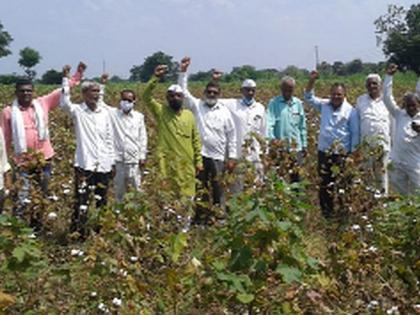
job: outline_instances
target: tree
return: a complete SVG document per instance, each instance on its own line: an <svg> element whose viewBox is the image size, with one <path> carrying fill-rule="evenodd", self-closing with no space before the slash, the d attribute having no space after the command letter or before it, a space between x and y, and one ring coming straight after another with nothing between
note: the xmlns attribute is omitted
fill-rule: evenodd
<svg viewBox="0 0 420 315"><path fill-rule="evenodd" d="M420 60L419 56L420 48L420 4L416 4L411 6L409 10L406 10L402 7L394 5L389 5L387 14L381 16L374 22L376 27L376 32L378 35L379 43L382 43L385 55L398 64L400 68L413 71L420 75ZM382 40L384 36L386 40Z"/></svg>
<svg viewBox="0 0 420 315"><path fill-rule="evenodd" d="M333 72L336 75L341 76L345 75L345 67L343 62L339 61L335 61L332 66Z"/></svg>
<svg viewBox="0 0 420 315"><path fill-rule="evenodd" d="M39 52L29 47L25 47L24 49L20 50L20 58L18 62L19 65L24 68L24 70L28 77L32 79L35 77L36 73L32 68L37 64L39 63L42 58L39 53Z"/></svg>
<svg viewBox="0 0 420 315"><path fill-rule="evenodd" d="M11 52L8 48L8 47L13 40L13 39L9 33L7 31L3 30L3 26L0 21L0 58L8 55L12 53Z"/></svg>
<svg viewBox="0 0 420 315"><path fill-rule="evenodd" d="M345 75L350 75L363 72L364 68L363 63L361 59L355 59L345 64Z"/></svg>
<svg viewBox="0 0 420 315"><path fill-rule="evenodd" d="M150 56L146 57L144 62L141 66L135 65L130 70L130 76L129 81L136 81L147 82L153 75L155 67L160 64L164 64L168 66L168 72L165 78L167 80L176 80L177 76L178 68L178 63L173 61L173 57L166 54L160 51L159 51Z"/></svg>
<svg viewBox="0 0 420 315"><path fill-rule="evenodd" d="M230 73L230 74L225 77L227 82L236 81L242 81L246 79L251 79L256 80L257 78L257 71L254 66L248 65L244 65L239 67L234 67Z"/></svg>
<svg viewBox="0 0 420 315"><path fill-rule="evenodd" d="M47 71L42 75L41 82L41 83L46 84L61 84L62 80L62 73L53 69Z"/></svg>

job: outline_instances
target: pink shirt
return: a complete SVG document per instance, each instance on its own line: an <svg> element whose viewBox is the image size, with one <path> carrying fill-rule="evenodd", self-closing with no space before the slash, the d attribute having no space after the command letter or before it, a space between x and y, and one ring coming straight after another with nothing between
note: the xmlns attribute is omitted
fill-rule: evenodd
<svg viewBox="0 0 420 315"><path fill-rule="evenodd" d="M45 159L49 159L53 157L54 151L51 144L50 139L42 140L39 139L38 130L36 126L36 116L33 104L26 108L20 107L24 124L26 141L28 150L41 151ZM13 159L16 164L19 164L28 158L28 153L24 153L19 155L15 154L12 147L12 140L11 111L11 106L7 105L2 112L1 122L3 129L4 137L6 144L7 151L9 155L13 154ZM61 89L57 89L47 95L36 98L43 108L46 125L48 126L48 117L49 111L59 105L61 93ZM70 80L70 86L72 87L80 83L81 77L80 73L76 73Z"/></svg>

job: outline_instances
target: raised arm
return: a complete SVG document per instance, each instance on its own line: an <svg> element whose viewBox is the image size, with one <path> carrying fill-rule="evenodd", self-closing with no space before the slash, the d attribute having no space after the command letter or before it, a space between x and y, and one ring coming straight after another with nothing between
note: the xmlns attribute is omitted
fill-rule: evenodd
<svg viewBox="0 0 420 315"><path fill-rule="evenodd" d="M56 89L48 94L36 99L43 105L46 110L50 110L54 108L59 105L61 96L61 89ZM80 62L78 66L77 70L73 76L68 80L68 84L69 88L71 88L79 84L83 76L86 66L83 62ZM63 68L63 76L67 77L70 72L70 66L66 65Z"/></svg>
<svg viewBox="0 0 420 315"><path fill-rule="evenodd" d="M188 88L188 76L187 71L189 66L192 60L188 57L184 57L181 61L180 66L180 70L178 78L178 83L181 87L183 91L185 99L185 103L186 108L190 109L194 114L196 114L199 103L200 100L192 95L189 91Z"/></svg>
<svg viewBox="0 0 420 315"><path fill-rule="evenodd" d="M396 102L393 95L393 75L397 72L398 66L395 64L391 63L388 67L386 73L387 73L384 79L383 88L383 99L386 106L391 115L395 117L400 110L401 110L396 103Z"/></svg>
<svg viewBox="0 0 420 315"><path fill-rule="evenodd" d="M319 111L321 111L322 106L325 104L325 100L323 100L315 96L314 92L314 88L316 80L320 77L317 71L312 71L310 74L309 80L305 88L304 93L304 98L307 103L318 110Z"/></svg>
<svg viewBox="0 0 420 315"><path fill-rule="evenodd" d="M71 116L73 116L79 106L80 105L74 104L71 102L70 87L69 78L65 75L62 80L62 85L60 102L60 106L65 112Z"/></svg>
<svg viewBox="0 0 420 315"><path fill-rule="evenodd" d="M105 87L109 77L109 75L108 73L104 73L101 75L100 82L100 89L99 98L98 102L99 102L106 105L104 102L105 94Z"/></svg>
<svg viewBox="0 0 420 315"><path fill-rule="evenodd" d="M146 86L142 94L142 99L145 104L156 118L161 115L162 108L162 104L161 104L155 100L152 96L154 90L160 78L161 78L166 74L167 70L167 66L163 65L159 65L155 68L154 75L149 81L146 85Z"/></svg>

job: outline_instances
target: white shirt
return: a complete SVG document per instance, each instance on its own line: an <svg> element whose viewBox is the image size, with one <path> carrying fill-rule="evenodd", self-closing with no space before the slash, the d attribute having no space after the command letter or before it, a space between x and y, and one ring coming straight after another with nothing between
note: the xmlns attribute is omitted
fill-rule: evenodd
<svg viewBox="0 0 420 315"><path fill-rule="evenodd" d="M229 109L232 115L235 125L237 141L237 153L238 157L245 156L250 161L260 161L261 147L260 142L254 137L251 136L254 133L258 135L263 139L265 138L266 130L266 121L265 108L261 103L254 101L251 105L247 106L243 101L243 99L221 99L220 101ZM243 146L248 139L251 139L251 145L248 147L245 152Z"/></svg>
<svg viewBox="0 0 420 315"><path fill-rule="evenodd" d="M420 134L413 130L411 125L414 120L420 120L420 112L414 117L410 117L405 110L398 107L394 99L392 91L393 80L392 76L386 75L384 81L384 102L391 115L395 118L395 125L396 123L394 142L391 152L391 159L395 162L411 166L412 168L417 170L420 169Z"/></svg>
<svg viewBox="0 0 420 315"><path fill-rule="evenodd" d="M70 99L70 91L68 85L68 81L65 77L63 80L63 91L60 105L73 119L75 127L76 140L77 144L76 149L74 166L88 171L104 173L110 172L115 163L114 138L114 134L112 124L111 115L108 109L99 102L95 111L92 111L85 103L79 104L73 104Z"/></svg>
<svg viewBox="0 0 420 315"><path fill-rule="evenodd" d="M378 144L382 145L385 151L390 151L391 141L391 120L390 115L381 97L375 100L374 101L367 93L358 97L355 108L356 107L360 120L360 129L361 141L365 140L369 145Z"/></svg>
<svg viewBox="0 0 420 315"><path fill-rule="evenodd" d="M114 135L114 143L116 159L117 162L122 162L128 164L138 163L141 160L145 160L147 149L147 137L146 128L144 120L144 115L132 109L128 114L123 113L123 111L114 107L109 107L113 123Z"/></svg>
<svg viewBox="0 0 420 315"><path fill-rule="evenodd" d="M4 190L4 173L5 173L11 169L10 165L8 162L6 148L2 128L0 128L0 190Z"/></svg>
<svg viewBox="0 0 420 315"><path fill-rule="evenodd" d="M187 82L187 73L180 73L179 78L179 85L183 88L185 99L185 106L192 111L195 117L201 138L202 144L202 156L218 160L225 160L226 156L233 159L237 159L237 145L236 136L233 119L229 110L219 101L212 107L208 106L205 102L195 97L188 91Z"/></svg>

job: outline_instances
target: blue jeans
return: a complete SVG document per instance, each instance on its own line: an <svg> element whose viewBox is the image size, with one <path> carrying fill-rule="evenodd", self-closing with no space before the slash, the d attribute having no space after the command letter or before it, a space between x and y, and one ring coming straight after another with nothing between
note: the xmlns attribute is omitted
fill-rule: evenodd
<svg viewBox="0 0 420 315"><path fill-rule="evenodd" d="M18 192L17 191L16 205L13 210L14 215L22 217L25 211L27 205L31 203L30 196L31 198L31 186L34 180L40 188L44 196L48 196L48 188L49 182L51 177L52 167L51 163L47 163L42 169L37 169L29 171L27 170L18 169L15 175L15 180L21 180L22 184Z"/></svg>

